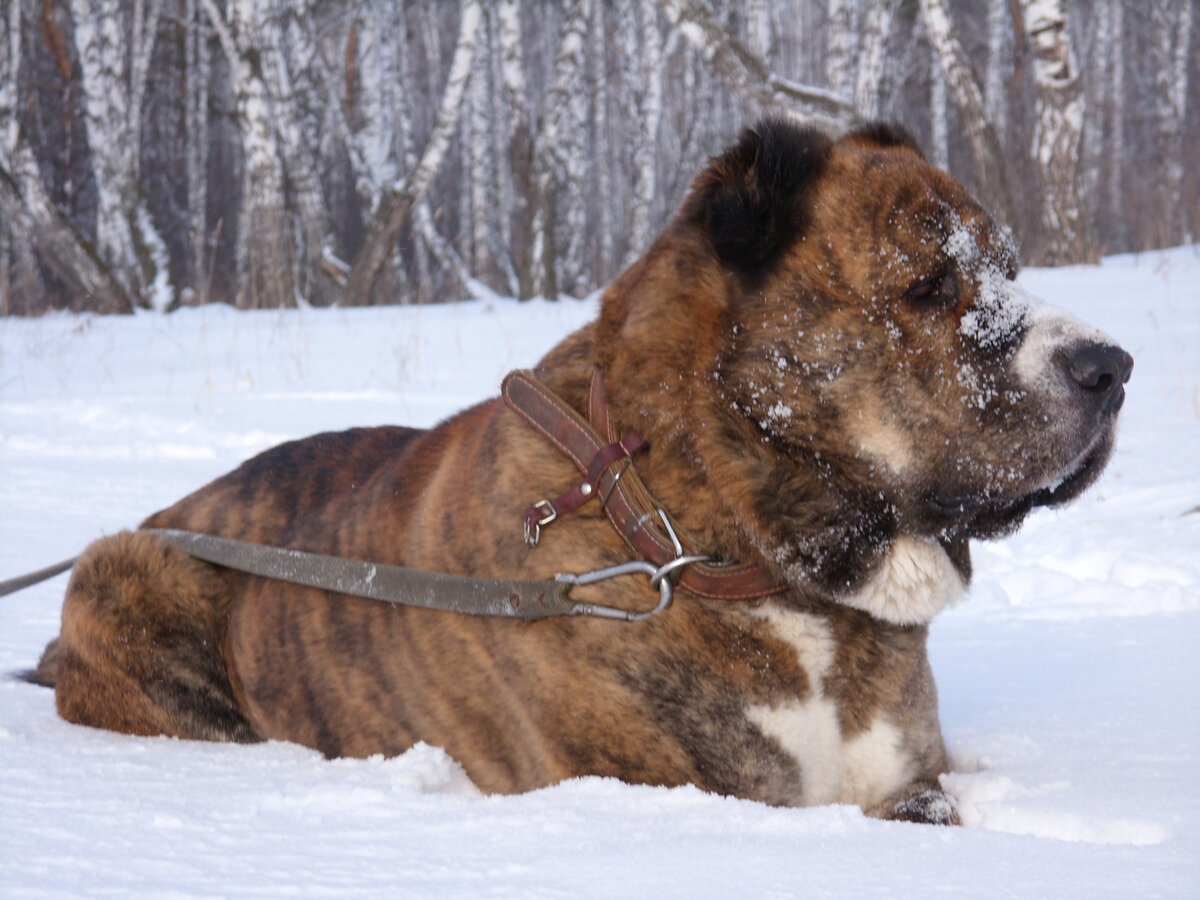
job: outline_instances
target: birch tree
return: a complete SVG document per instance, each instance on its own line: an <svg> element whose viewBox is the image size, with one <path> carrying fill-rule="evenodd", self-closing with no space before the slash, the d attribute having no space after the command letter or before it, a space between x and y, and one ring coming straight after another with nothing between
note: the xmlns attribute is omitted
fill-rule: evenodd
<svg viewBox="0 0 1200 900"><path fill-rule="evenodd" d="M1193 3L1156 0L1150 5L1155 66L1154 103L1157 138L1163 165L1160 202L1164 213L1158 220L1158 233L1151 238L1156 245L1165 245L1188 227L1183 208L1185 167L1183 150L1188 92L1188 52L1190 48L1193 18Z"/></svg>
<svg viewBox="0 0 1200 900"><path fill-rule="evenodd" d="M43 261L66 286L76 300L78 307L101 313L132 313L134 305L127 291L113 275L110 269L71 221L54 203L44 188L33 153L27 144L19 141L8 159L0 158L0 207L8 219L29 235Z"/></svg>
<svg viewBox="0 0 1200 900"><path fill-rule="evenodd" d="M826 0L827 23L826 78L830 91L839 97L852 98L855 90L855 65L858 52L858 0Z"/></svg>
<svg viewBox="0 0 1200 900"><path fill-rule="evenodd" d="M1007 88L1007 78L1012 66L1012 39L1013 25L1011 7L1012 0L988 0L987 13L987 56L984 83L985 104L988 117L994 130L1001 138L1008 133L1008 120L1009 92Z"/></svg>
<svg viewBox="0 0 1200 900"><path fill-rule="evenodd" d="M836 130L841 130L860 121L849 99L827 90L795 82L773 72L767 62L754 53L715 18L708 5L697 0L661 0L661 6L668 20L725 79L737 94L752 105L759 114L766 112L788 112L808 119L816 124Z"/></svg>
<svg viewBox="0 0 1200 900"><path fill-rule="evenodd" d="M640 25L638 40L638 90L636 98L636 116L638 124L632 162L634 183L630 212L629 238L622 268L631 265L647 246L651 236L652 206L658 193L657 162L658 134L662 116L662 61L661 32L658 26L658 9L655 0L639 0L637 12Z"/></svg>
<svg viewBox="0 0 1200 900"><path fill-rule="evenodd" d="M1016 229L1019 225L1009 183L1006 164L998 138L988 118L981 85L955 33L947 0L919 0L922 18L939 63L949 91L954 100L974 164L977 189L983 201L992 207L1006 224Z"/></svg>
<svg viewBox="0 0 1200 900"><path fill-rule="evenodd" d="M859 114L866 119L877 118L880 113L879 105L884 76L887 49L897 0L869 0L863 15L863 36L858 68L853 94L855 106Z"/></svg>
<svg viewBox="0 0 1200 900"><path fill-rule="evenodd" d="M238 306L242 308L294 306L297 298L291 238L286 222L283 167L272 119L262 57L263 22L267 14L266 0L228 0L226 16L221 15L213 0L201 0L230 67L235 97L235 108L245 156L241 209L237 219Z"/></svg>
<svg viewBox="0 0 1200 900"><path fill-rule="evenodd" d="M444 158L457 121L470 72L475 47L476 33L482 12L479 0L464 0L461 7L459 34L436 121L421 158L417 165L385 190L371 218L365 238L352 264L343 302L349 305L367 305L372 302L374 286L413 207L424 199Z"/></svg>
<svg viewBox="0 0 1200 900"><path fill-rule="evenodd" d="M300 100L319 94L313 72L317 53L312 36L305 23L312 21L292 7L289 11L278 7L262 18L261 29L263 44L261 56L273 123L278 139L286 179L287 201L296 223L292 248L293 274L299 296L324 306L336 298L334 285L329 282L321 264L330 248L330 224L315 161L314 149L319 147L319 129L307 114Z"/></svg>
<svg viewBox="0 0 1200 900"><path fill-rule="evenodd" d="M144 205L139 201L140 127L145 85L158 28L161 0L135 0L131 8L118 0L70 0L86 112L85 119L97 195L96 250L128 294L164 308L171 303L166 278L167 261L165 248ZM126 42L124 28L128 15L130 40Z"/></svg>
<svg viewBox="0 0 1200 900"><path fill-rule="evenodd" d="M7 249L21 258L25 253L24 237L28 238L45 264L66 286L73 298L73 306L103 313L128 313L133 311L133 302L128 291L71 220L56 206L45 188L33 150L22 137L17 118L17 89L21 64L22 17L20 0L14 0L6 12L0 52L0 73L7 84L0 86L0 211L5 221L4 230L11 235ZM3 298L6 308L11 304L12 279L7 277L8 259L0 256L6 270Z"/></svg>
<svg viewBox="0 0 1200 900"><path fill-rule="evenodd" d="M209 252L207 214L208 198L207 168L208 152L208 112L210 68L206 21L197 0L185 0L184 11L184 126L186 137L185 158L190 284L195 298L201 303L207 302L209 296L207 271Z"/></svg>
<svg viewBox="0 0 1200 900"><path fill-rule="evenodd" d="M0 167L9 168L8 161L16 145L19 131L16 113L17 99L17 83L21 50L21 2L14 0L5 15L0 15ZM10 211L0 219L0 314L7 315L13 308L13 296L12 283L33 271L32 254L21 232L13 227L15 215Z"/></svg>
<svg viewBox="0 0 1200 900"><path fill-rule="evenodd" d="M567 164L574 153L571 115L572 111L571 95L584 69L584 42L590 11L590 0L572 0L566 7L552 79L543 100L534 161L535 210L532 223L534 279L533 294L555 299L560 291L558 230L560 218L565 219L573 197L559 197L559 190L568 180Z"/></svg>
<svg viewBox="0 0 1200 900"><path fill-rule="evenodd" d="M509 243L517 284L517 296L523 300L534 296L534 255L533 226L534 162L533 125L524 70L523 38L521 27L521 6L519 0L499 0L497 7L499 24L498 33L501 62L505 118L505 133L510 192L506 195L510 233Z"/></svg>
<svg viewBox="0 0 1200 900"><path fill-rule="evenodd" d="M1041 233L1036 256L1038 262L1054 264L1097 260L1098 256L1086 228L1079 191L1079 167L1085 106L1083 91L1067 25L1065 0L1023 0L1024 23L1033 54L1033 72L1036 89L1036 116L1032 152L1040 176L1041 188Z"/></svg>

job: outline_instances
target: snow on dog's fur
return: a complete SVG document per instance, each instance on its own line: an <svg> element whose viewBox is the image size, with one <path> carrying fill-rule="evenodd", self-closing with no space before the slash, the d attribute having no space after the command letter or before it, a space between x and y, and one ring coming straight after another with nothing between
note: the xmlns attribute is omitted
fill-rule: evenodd
<svg viewBox="0 0 1200 900"><path fill-rule="evenodd" d="M37 677L56 686L59 711L73 721L129 732L239 741L286 738L337 755L399 754L419 740L445 747L485 792L523 791L587 773L664 786L686 784L775 804L857 803L873 815L941 823L957 817L937 783L947 764L925 645L929 620L961 594L970 578L969 540L1007 534L1034 506L1067 502L1094 481L1106 462L1132 360L1103 336L1040 306L1011 283L1017 264L1011 239L952 178L931 167L901 130L876 124L835 140L786 122L767 121L708 164L662 238L605 292L600 319L560 343L535 369L539 380L582 413L591 373L602 374L615 431L638 430L648 441L632 464L691 543L720 558L767 567L788 589L767 599L733 602L679 593L672 608L640 625L572 617L531 623L395 607L228 572L194 561L144 530L98 541L82 556L67 590L61 636L44 654ZM537 498L559 495L579 480L574 465L496 399L426 431L387 427L321 435L270 450L144 523L390 564L478 576L540 578L625 562L632 553L595 502L552 524L535 548L522 540L521 513ZM575 598L641 610L658 593L634 576L576 589Z"/></svg>

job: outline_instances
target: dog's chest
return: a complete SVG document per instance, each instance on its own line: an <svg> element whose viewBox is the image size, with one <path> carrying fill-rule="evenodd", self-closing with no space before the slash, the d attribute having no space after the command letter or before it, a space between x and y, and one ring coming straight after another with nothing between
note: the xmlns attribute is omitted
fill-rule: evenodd
<svg viewBox="0 0 1200 900"><path fill-rule="evenodd" d="M790 786L791 796L782 799L785 803L803 805L854 803L868 808L911 782L919 767L897 710L891 710L883 703L854 710L865 726L848 735L843 725L843 713L831 687L834 679L853 684L859 673L843 671L833 630L826 618L769 604L756 612L771 636L789 646L808 677L810 690L801 696L748 705L745 712L750 722L794 763L799 772L799 783ZM884 698L889 692L870 692Z"/></svg>

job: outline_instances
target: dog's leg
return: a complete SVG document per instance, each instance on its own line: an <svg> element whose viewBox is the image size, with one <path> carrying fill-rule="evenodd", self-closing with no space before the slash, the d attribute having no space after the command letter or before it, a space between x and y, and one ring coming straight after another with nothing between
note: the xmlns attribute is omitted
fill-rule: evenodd
<svg viewBox="0 0 1200 900"><path fill-rule="evenodd" d="M196 739L248 742L259 740L237 705L220 649L223 596L227 589L217 572L149 533L126 532L93 543L77 561L64 602L60 638L48 646L32 680L54 684L59 714L68 721L133 734L160 734Z"/></svg>

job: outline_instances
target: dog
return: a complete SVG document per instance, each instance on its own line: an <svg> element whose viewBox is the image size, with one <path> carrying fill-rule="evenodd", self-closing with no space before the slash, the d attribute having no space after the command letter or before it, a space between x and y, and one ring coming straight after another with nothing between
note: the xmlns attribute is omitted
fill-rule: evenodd
<svg viewBox="0 0 1200 900"><path fill-rule="evenodd" d="M633 784L695 785L704 790L784 806L857 803L871 817L948 824L958 821L953 801L938 785L948 767L926 639L930 620L962 595L971 573L969 541L1012 533L1032 508L1065 504L1094 482L1109 457L1133 359L1110 339L1034 301L1013 283L1018 263L1011 236L957 182L928 163L906 131L873 123L835 138L787 120L764 120L703 168L670 225L604 293L598 320L563 340L530 373L493 398L427 430L382 426L285 443L150 517L141 528L96 541L77 562L63 604L61 635L47 647L36 672L67 721L143 735L240 742L297 741L332 757L400 754L419 740L445 748L483 792L523 792L577 776L612 776ZM581 615L533 621L391 605L254 576L196 560L148 528L172 528L379 563L486 578L545 579L555 573L593 571L644 556L653 541L722 562L677 561L673 604L645 621L615 622ZM555 429L532 421L508 388L567 408L571 427L617 449L582 486L579 471L594 460L574 458ZM658 596L643 575L629 574L573 589L581 600L627 611L644 611ZM637 477L644 503L621 520L611 509ZM576 488L573 506L546 517L548 499Z"/></svg>

